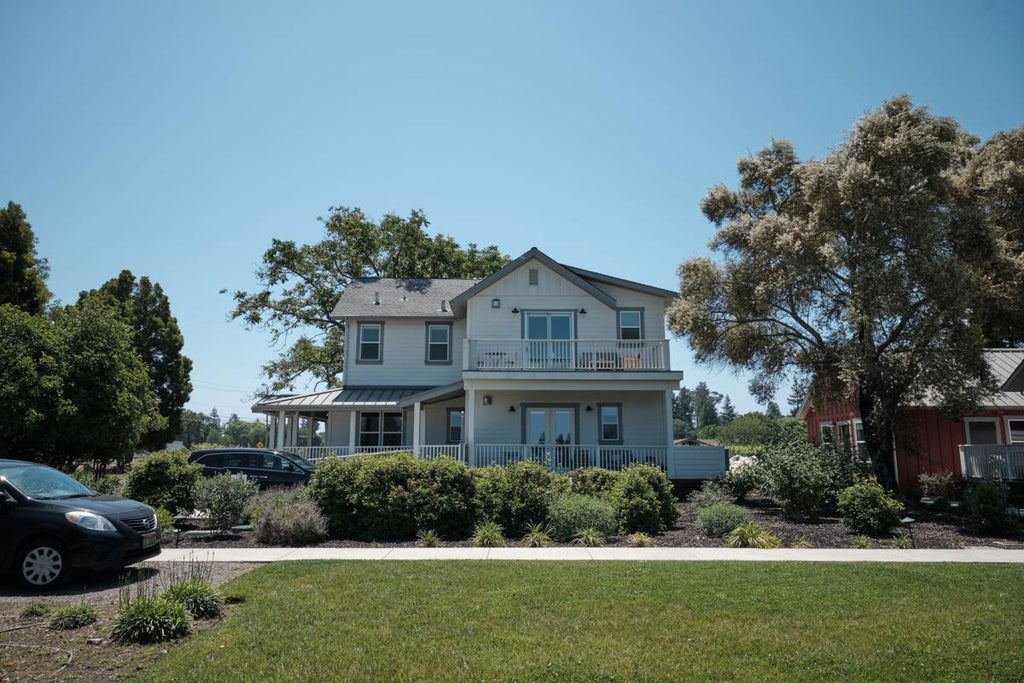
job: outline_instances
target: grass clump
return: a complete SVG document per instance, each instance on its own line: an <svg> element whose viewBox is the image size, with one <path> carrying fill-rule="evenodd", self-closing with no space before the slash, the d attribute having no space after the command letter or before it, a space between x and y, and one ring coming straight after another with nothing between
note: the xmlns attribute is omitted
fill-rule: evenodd
<svg viewBox="0 0 1024 683"><path fill-rule="evenodd" d="M506 547L507 543L502 526L492 521L487 521L477 525L470 540L471 545L475 547Z"/></svg>
<svg viewBox="0 0 1024 683"><path fill-rule="evenodd" d="M130 585L122 586L119 598L119 605L111 635L115 641L121 643L148 644L162 642L182 637L189 634L192 628L189 613L183 605L155 593L152 586L144 582L137 585L133 596Z"/></svg>
<svg viewBox="0 0 1024 683"><path fill-rule="evenodd" d="M549 547L553 545L553 541L547 527L541 523L536 523L531 525L527 532L524 535L521 542L523 546L532 548Z"/></svg>
<svg viewBox="0 0 1024 683"><path fill-rule="evenodd" d="M41 600L33 600L26 605L22 610L20 614L21 618L29 618L42 617L48 615L51 611L51 605Z"/></svg>
<svg viewBox="0 0 1024 683"><path fill-rule="evenodd" d="M654 539L648 534L644 532L636 532L629 535L627 539L630 546L637 547L653 547L656 545Z"/></svg>
<svg viewBox="0 0 1024 683"><path fill-rule="evenodd" d="M95 623L99 617L98 609L92 604L82 603L58 607L51 613L48 622L49 628L53 630L72 630Z"/></svg>
<svg viewBox="0 0 1024 683"><path fill-rule="evenodd" d="M782 547L782 540L768 531L768 530L753 522L749 522L738 526L728 533L726 543L727 547L738 548L758 548L765 549Z"/></svg>
<svg viewBox="0 0 1024 683"><path fill-rule="evenodd" d="M698 529L704 534L711 537L724 537L739 526L752 521L751 514L746 508L730 503L715 503L701 509L698 514L697 525Z"/></svg>
<svg viewBox="0 0 1024 683"><path fill-rule="evenodd" d="M436 531L429 529L424 529L417 532L417 539L419 547L432 548L438 546L440 539Z"/></svg>
<svg viewBox="0 0 1024 683"><path fill-rule="evenodd" d="M161 597L182 605L191 616L196 619L214 618L220 616L223 610L224 599L222 594L211 586L212 564L192 560L181 564L173 564L168 571L168 584L161 594Z"/></svg>
<svg viewBox="0 0 1024 683"><path fill-rule="evenodd" d="M587 547L602 547L606 545L606 536L601 530L594 528L586 528L579 531L572 539L571 544L573 545Z"/></svg>

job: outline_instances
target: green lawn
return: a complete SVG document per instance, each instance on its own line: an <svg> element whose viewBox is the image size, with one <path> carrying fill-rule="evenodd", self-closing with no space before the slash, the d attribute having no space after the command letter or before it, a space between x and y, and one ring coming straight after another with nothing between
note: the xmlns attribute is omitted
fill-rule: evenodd
<svg viewBox="0 0 1024 683"><path fill-rule="evenodd" d="M994 565L757 563L521 562L277 562L249 573L222 587L226 595L244 597L225 622L172 648L170 655L140 674L142 680L165 681L708 681L1019 681L1024 679L1024 567Z"/></svg>

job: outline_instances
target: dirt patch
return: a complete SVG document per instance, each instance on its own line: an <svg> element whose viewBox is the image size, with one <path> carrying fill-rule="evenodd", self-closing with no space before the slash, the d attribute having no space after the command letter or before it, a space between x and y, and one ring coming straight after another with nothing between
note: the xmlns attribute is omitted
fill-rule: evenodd
<svg viewBox="0 0 1024 683"><path fill-rule="evenodd" d="M149 581L159 587L171 573L182 568L171 563L145 562L120 573L76 573L62 590L40 594L22 590L8 576L0 580L0 683L9 683L34 680L67 681L122 681L167 652L172 643L144 646L127 646L114 643L109 637L123 584L134 590L137 583ZM64 605L86 603L96 606L101 616L96 623L79 629L64 631L49 629L46 616L28 616L22 614L29 605L37 602L47 606L50 611ZM217 586L259 565L248 563L210 563L208 567L211 584ZM195 621L195 631L211 627L218 621Z"/></svg>

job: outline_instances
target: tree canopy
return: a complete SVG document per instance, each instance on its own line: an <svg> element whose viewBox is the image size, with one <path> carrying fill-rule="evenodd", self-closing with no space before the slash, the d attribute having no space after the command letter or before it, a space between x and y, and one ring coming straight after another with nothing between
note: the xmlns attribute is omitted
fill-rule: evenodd
<svg viewBox="0 0 1024 683"><path fill-rule="evenodd" d="M510 260L493 245L480 249L473 242L463 248L449 236L438 234L431 237L425 232L429 222L421 211L412 211L407 218L389 213L378 221L369 218L358 208L332 207L327 218L319 218L324 228L324 239L312 245L298 245L293 241L274 239L256 272L261 287L254 291L237 290L233 294L234 308L230 315L250 329L260 329L269 333L272 344L285 348L278 358L262 366L271 390L291 389L300 377L312 379L316 384L337 385L342 369L344 330L342 322L330 319L330 314L339 297L353 279L368 277L410 278L483 278L504 266Z"/></svg>
<svg viewBox="0 0 1024 683"><path fill-rule="evenodd" d="M50 298L50 293L45 284L48 273L47 261L36 257L36 238L21 206L11 201L6 208L0 208L0 305L11 304L32 315L42 315Z"/></svg>
<svg viewBox="0 0 1024 683"><path fill-rule="evenodd" d="M100 289L80 293L79 305L95 296L108 297L132 331L134 349L147 368L151 388L156 398L162 420L152 426L142 437L141 445L148 450L159 450L176 437L181 430L182 411L189 398L192 388L190 380L192 361L182 354L184 340L176 319L171 313L169 300L159 283L152 283L146 275L138 279L128 270L123 270L118 277L103 284Z"/></svg>
<svg viewBox="0 0 1024 683"><path fill-rule="evenodd" d="M668 310L671 330L687 339L699 361L740 366L754 373L751 390L761 401L771 397L783 378L816 378L812 389L816 396L857 395L864 423L867 446L879 477L892 484L892 438L901 406L929 391L952 413L972 404L993 387L983 356L986 323L999 311L1018 307L1024 268L1020 251L1012 249L1008 226L997 221L993 205L967 172L972 161L980 164L978 141L950 118L936 117L904 96L890 100L858 120L843 142L822 160L798 161L791 142L775 140L757 155L738 161L740 183L736 191L720 185L709 190L700 208L718 229L710 245L719 258L698 257L684 261L679 268L680 295Z"/></svg>

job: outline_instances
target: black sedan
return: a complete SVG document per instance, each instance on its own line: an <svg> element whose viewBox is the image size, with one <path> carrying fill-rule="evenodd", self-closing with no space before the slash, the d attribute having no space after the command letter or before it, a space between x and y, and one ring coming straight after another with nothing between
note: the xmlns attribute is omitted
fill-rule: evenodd
<svg viewBox="0 0 1024 683"><path fill-rule="evenodd" d="M64 473L38 463L0 459L0 571L14 573L19 582L27 588L40 590L57 587L67 579L73 567L99 571L120 568L157 555L160 551L161 529L152 508L134 500L99 494Z"/></svg>
<svg viewBox="0 0 1024 683"><path fill-rule="evenodd" d="M244 448L218 448L192 451L188 461L203 464L203 476L214 476L225 473L243 475L254 480L263 488L271 486L286 486L307 483L315 468L314 464L294 453L268 449Z"/></svg>

